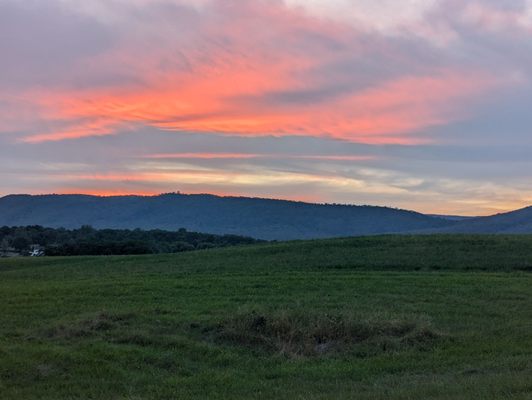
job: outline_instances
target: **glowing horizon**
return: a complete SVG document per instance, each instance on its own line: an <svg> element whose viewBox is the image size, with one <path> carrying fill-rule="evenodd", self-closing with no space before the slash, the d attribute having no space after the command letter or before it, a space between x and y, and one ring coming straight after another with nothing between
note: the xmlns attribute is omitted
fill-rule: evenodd
<svg viewBox="0 0 532 400"><path fill-rule="evenodd" d="M451 214L447 212L445 208L427 211L410 208L394 207L384 204L360 204L344 202L334 202L320 201L319 198L310 196L294 197L285 197L287 196L275 197L244 195L237 193L218 193L198 191L194 192L184 192L180 191L160 192L155 191L141 192L133 192L118 190L112 191L100 191L84 190L72 192L67 189L65 190L58 189L50 192L18 193L12 193L5 196L14 195L28 195L35 196L58 195L73 195L71 196L82 195L100 197L120 197L124 196L153 197L172 194L187 195L205 195L221 197L236 198L242 197L251 198L300 202L313 204L358 206L371 205L369 206L396 208L411 211L417 212L428 215L475 217L490 216L500 213L512 212L530 206L524 206L517 204L498 204L496 208L482 214L471 214L461 213Z"/></svg>

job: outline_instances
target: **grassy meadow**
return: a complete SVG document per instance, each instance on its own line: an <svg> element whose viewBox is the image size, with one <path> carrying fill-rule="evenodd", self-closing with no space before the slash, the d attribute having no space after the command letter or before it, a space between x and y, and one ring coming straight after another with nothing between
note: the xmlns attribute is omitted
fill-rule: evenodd
<svg viewBox="0 0 532 400"><path fill-rule="evenodd" d="M129 256L16 258L0 260L0 399L114 399L532 399L532 236L505 236L438 235L432 236L384 236L265 244L164 255Z"/></svg>

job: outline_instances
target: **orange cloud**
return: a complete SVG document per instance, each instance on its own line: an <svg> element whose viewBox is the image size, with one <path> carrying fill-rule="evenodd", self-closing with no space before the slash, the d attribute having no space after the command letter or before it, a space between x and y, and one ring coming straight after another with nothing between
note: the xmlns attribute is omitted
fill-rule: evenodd
<svg viewBox="0 0 532 400"><path fill-rule="evenodd" d="M410 135L428 127L447 123L464 117L464 105L500 82L489 75L455 71L444 71L436 76L408 77L384 83L376 87L342 96L326 104L285 107L261 104L261 87L264 81L272 78L278 86L283 82L290 88L290 83L280 77L276 79L264 70L256 75L256 81L261 83L254 86L251 78L245 90L231 89L217 78L210 82L205 82L200 77L179 89L151 88L144 91L82 94L80 99L73 93L43 97L43 103L53 104L56 108L49 110L52 119L80 121L60 130L25 137L24 141L31 143L104 135L141 125L176 131L211 132L245 135L307 135L322 136L369 143L419 143L421 138ZM251 96L248 104L234 104L229 98L240 95L250 97L249 92L257 93L255 99ZM239 80L238 71L224 73L223 80Z"/></svg>
<svg viewBox="0 0 532 400"><path fill-rule="evenodd" d="M27 136L22 141L33 143L111 134L141 126L148 126L166 130L247 135L306 135L337 138L356 142L408 144L424 142L418 133L426 128L447 123L464 117L465 107L492 88L499 80L481 71L452 68L436 68L411 76L367 77L364 87L353 83L358 74L356 57L362 59L375 57L378 62L397 62L405 57L379 37L367 43L361 33L345 24L313 18L299 9L288 8L281 2L248 2L224 1L212 3L198 18L195 29L178 35L174 25L160 25L160 31L147 30L140 38L140 44L126 40L110 52L95 57L80 68L127 71L137 77L136 83L112 85L95 89L29 91L25 96L40 105L42 119L49 122L47 131ZM332 74L319 71L348 61L353 63L352 73Z"/></svg>
<svg viewBox="0 0 532 400"><path fill-rule="evenodd" d="M126 189L103 189L99 188L89 189L85 187L83 188L61 188L52 190L53 193L58 194L62 194L69 195L67 194L86 195L99 196L103 197L120 196L134 195L139 196L152 196L160 194L160 191L155 190L151 191L134 190L134 191Z"/></svg>

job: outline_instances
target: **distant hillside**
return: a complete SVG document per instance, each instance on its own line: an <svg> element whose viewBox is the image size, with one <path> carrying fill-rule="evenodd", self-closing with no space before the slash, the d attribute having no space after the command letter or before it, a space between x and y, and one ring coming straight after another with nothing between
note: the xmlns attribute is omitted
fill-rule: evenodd
<svg viewBox="0 0 532 400"><path fill-rule="evenodd" d="M103 197L80 195L12 195L0 198L0 225L12 226L39 225L50 227L78 228L84 225L90 225L96 228L135 229L157 229L174 230L182 228L193 231L220 234L232 234L272 240L304 239L379 234L443 228L456 223L451 221L414 212L383 207L335 205L323 205L289 201L238 197L221 197L210 195L165 194L157 196L125 196Z"/></svg>
<svg viewBox="0 0 532 400"><path fill-rule="evenodd" d="M492 216L472 218L460 221L451 226L434 230L439 233L482 233L503 234L501 233L513 234L532 233L532 207L529 207L506 213L497 214Z"/></svg>

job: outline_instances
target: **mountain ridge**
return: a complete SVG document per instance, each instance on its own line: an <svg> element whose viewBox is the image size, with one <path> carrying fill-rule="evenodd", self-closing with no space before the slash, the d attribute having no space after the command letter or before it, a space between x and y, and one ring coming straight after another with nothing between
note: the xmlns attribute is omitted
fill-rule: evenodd
<svg viewBox="0 0 532 400"><path fill-rule="evenodd" d="M489 216L469 218L464 220L459 220L452 226L436 229L433 233L469 233L498 234L525 234L532 233L532 206L528 206L523 208L507 212L499 213Z"/></svg>
<svg viewBox="0 0 532 400"><path fill-rule="evenodd" d="M10 195L0 198L0 225L39 225L53 227L76 228L83 225L91 225L96 228L161 229L173 230L183 228L200 232L243 235L263 239L287 240L366 235L385 233L398 233L414 230L444 228L452 222L440 218L427 216L418 212L377 206L359 205L318 204L294 201L244 197L224 197L208 194L192 194L168 193L155 196L139 196L133 195L104 197L87 195L62 195L58 194L44 195Z"/></svg>
<svg viewBox="0 0 532 400"><path fill-rule="evenodd" d="M233 234L269 240L311 239L381 234L453 234L457 233L514 234L532 233L532 205L518 210L481 217L464 217L424 214L414 211L381 206L338 204L319 204L300 201L237 196L221 196L206 194L165 193L153 196L132 195L110 196L98 196L82 194L47 194L39 195L17 194L0 197L0 226L42 225L48 227L74 229L84 225L90 225L96 228L131 229L156 229L173 230L184 228L193 231L217 234Z"/></svg>

